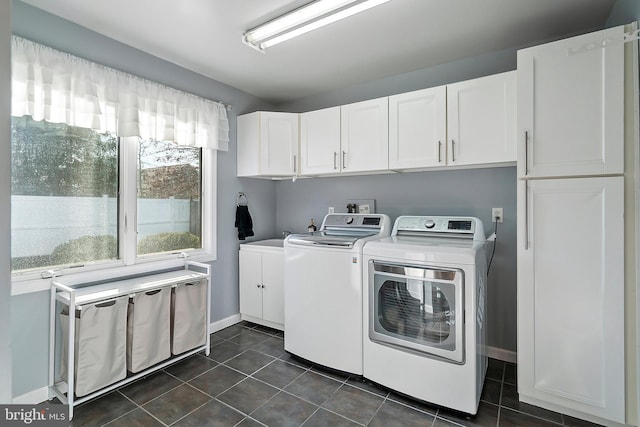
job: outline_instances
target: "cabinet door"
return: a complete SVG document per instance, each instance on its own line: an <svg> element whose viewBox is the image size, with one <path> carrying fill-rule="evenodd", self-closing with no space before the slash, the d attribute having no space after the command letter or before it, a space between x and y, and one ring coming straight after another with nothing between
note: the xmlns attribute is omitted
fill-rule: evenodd
<svg viewBox="0 0 640 427"><path fill-rule="evenodd" d="M518 384L520 399L541 406L545 404L567 408L622 423L625 421L624 296L623 177L609 177L521 181L518 196Z"/></svg>
<svg viewBox="0 0 640 427"><path fill-rule="evenodd" d="M518 51L518 176L569 176L623 173L623 94L624 72L623 27L617 27Z"/></svg>
<svg viewBox="0 0 640 427"><path fill-rule="evenodd" d="M273 176L292 175L297 172L298 134L298 114L288 113L260 112L260 175Z"/></svg>
<svg viewBox="0 0 640 427"><path fill-rule="evenodd" d="M300 144L301 148L300 157L300 174L305 175L340 173L340 158L341 154L340 141L340 107L334 107L305 113L300 115Z"/></svg>
<svg viewBox="0 0 640 427"><path fill-rule="evenodd" d="M260 138L259 123L260 112L237 116L237 176L241 177L256 176L260 174L260 164L259 160L260 146L259 142Z"/></svg>
<svg viewBox="0 0 640 427"><path fill-rule="evenodd" d="M516 71L471 80L449 85L447 89L448 165L465 165L516 162L516 85Z"/></svg>
<svg viewBox="0 0 640 427"><path fill-rule="evenodd" d="M342 151L341 156L343 172L355 172L384 170L388 169L388 98L382 98L341 106L341 133Z"/></svg>
<svg viewBox="0 0 640 427"><path fill-rule="evenodd" d="M280 324L284 324L284 254L268 253L264 252L262 256L262 271L264 288L263 289L263 319L272 322Z"/></svg>
<svg viewBox="0 0 640 427"><path fill-rule="evenodd" d="M257 318L262 318L263 314L262 305L262 255L260 252L239 250L239 288L240 312Z"/></svg>
<svg viewBox="0 0 640 427"><path fill-rule="evenodd" d="M432 88L401 94L389 97L389 169L397 169L420 168L442 165L446 164L446 86Z"/></svg>

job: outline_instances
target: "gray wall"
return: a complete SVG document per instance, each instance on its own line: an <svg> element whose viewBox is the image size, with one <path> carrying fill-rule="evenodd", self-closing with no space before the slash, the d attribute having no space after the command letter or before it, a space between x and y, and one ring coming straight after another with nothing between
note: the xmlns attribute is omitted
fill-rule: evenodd
<svg viewBox="0 0 640 427"><path fill-rule="evenodd" d="M12 366L10 330L11 307L10 252L10 178L9 174L10 144L10 123L9 119L10 107L10 57L11 45L10 41L11 29L11 3L7 1L0 1L0 160L0 277L0 367L0 403L10 403L12 395Z"/></svg>
<svg viewBox="0 0 640 427"><path fill-rule="evenodd" d="M275 231L275 184L270 181L236 178L236 116L259 109L273 109L273 106L248 94L125 45L21 2L14 0L10 16L14 34L114 68L208 98L229 104L230 146L229 152L218 152L217 219L218 240L217 245L218 259L213 263L212 292L212 322L237 314L239 310L237 278L239 244L234 226L236 196L239 191L246 192L255 224L256 239L271 238ZM13 397L18 396L45 386L48 350L48 312L47 291L11 297L12 314L11 318L13 349ZM9 218L2 209L0 213L3 234L7 237L2 239L0 273L8 276L9 248ZM0 206L9 207L8 179L1 179L0 198L7 201ZM0 280L1 292L9 291L9 280ZM0 150L10 150L6 138L0 138ZM3 121L0 125L0 134L10 135ZM9 10L1 10L0 17L8 20ZM3 32L10 27L3 22L0 28ZM0 304L10 300L1 294ZM0 309L2 316L8 315L8 310ZM9 159L9 154L0 155L0 159ZM0 65L0 77L6 68ZM8 113L0 114L5 122ZM0 168L3 175L10 169ZM5 103L9 96L0 96ZM4 359L0 359L0 366L5 366ZM0 340L3 346L10 340ZM3 0L2 7L9 7ZM0 322L4 326L10 322Z"/></svg>
<svg viewBox="0 0 640 427"><path fill-rule="evenodd" d="M376 212L388 214L393 221L400 215L454 215L479 217L485 225L485 232L488 236L493 230L491 222L491 207L504 207L504 223L499 224L496 250L489 277L487 297L488 301L487 320L489 346L516 352L516 167L471 169L364 176L299 179L294 183L290 181L279 182L276 189L277 205L277 229L298 232L305 231L310 218L315 218L318 224L327 212L327 207L332 206L343 213L348 199L375 199Z"/></svg>
<svg viewBox="0 0 640 427"><path fill-rule="evenodd" d="M640 1L636 0L617 0L606 22L605 27L611 27L621 25L640 20Z"/></svg>

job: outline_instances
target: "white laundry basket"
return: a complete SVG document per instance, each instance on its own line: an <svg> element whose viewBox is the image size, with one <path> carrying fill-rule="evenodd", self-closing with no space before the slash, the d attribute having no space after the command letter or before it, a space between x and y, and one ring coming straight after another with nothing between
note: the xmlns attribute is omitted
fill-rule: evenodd
<svg viewBox="0 0 640 427"><path fill-rule="evenodd" d="M134 373L138 372L171 357L170 342L170 317L171 287L165 287L151 291L136 293L129 301L127 316L127 347L126 351L127 369Z"/></svg>
<svg viewBox="0 0 640 427"><path fill-rule="evenodd" d="M126 377L126 347L127 309L128 297L124 296L107 301L88 304L78 307L75 314L74 361L74 391L77 396L82 396L107 386ZM63 379L67 379L67 351L69 336L69 318L68 307L60 314L63 338L61 375Z"/></svg>
<svg viewBox="0 0 640 427"><path fill-rule="evenodd" d="M171 304L171 350L172 354L176 355L192 349L202 345L206 342L207 332L206 318L207 296L207 280L200 280L198 281L179 283L173 290Z"/></svg>

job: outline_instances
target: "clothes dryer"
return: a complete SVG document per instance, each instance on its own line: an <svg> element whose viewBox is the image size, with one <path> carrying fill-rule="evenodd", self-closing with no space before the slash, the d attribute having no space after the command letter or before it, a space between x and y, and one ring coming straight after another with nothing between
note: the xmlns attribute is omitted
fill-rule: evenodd
<svg viewBox="0 0 640 427"><path fill-rule="evenodd" d="M363 307L363 376L382 385L417 399L471 414L476 414L487 368L485 315L486 309L487 242L482 223L477 217L447 217L401 216L396 220L391 236L366 243L363 249L364 302Z"/></svg>

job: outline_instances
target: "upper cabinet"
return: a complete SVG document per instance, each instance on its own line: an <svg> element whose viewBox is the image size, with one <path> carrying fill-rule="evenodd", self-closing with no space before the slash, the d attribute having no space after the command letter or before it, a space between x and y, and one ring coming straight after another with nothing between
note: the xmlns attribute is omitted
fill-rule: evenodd
<svg viewBox="0 0 640 427"><path fill-rule="evenodd" d="M572 176L623 173L623 82L624 60L623 43L610 42L623 39L623 26L609 29L518 51L518 113L519 117L518 132L518 176L525 177Z"/></svg>
<svg viewBox="0 0 640 427"><path fill-rule="evenodd" d="M299 114L289 113L256 112L238 117L238 176L249 176L279 178L297 175L312 176L426 169L436 167L507 164L516 162L516 72L514 71L458 83Z"/></svg>
<svg viewBox="0 0 640 427"><path fill-rule="evenodd" d="M449 165L469 165L513 162L517 160L516 150L517 146L516 137L517 73L514 71L447 85L447 161Z"/></svg>
<svg viewBox="0 0 640 427"><path fill-rule="evenodd" d="M446 86L441 86L397 95L389 97L389 169L400 169L421 168L446 165Z"/></svg>
<svg viewBox="0 0 640 427"><path fill-rule="evenodd" d="M318 175L380 171L388 170L388 97L304 113L300 115L301 134L300 139L300 171L302 175Z"/></svg>
<svg viewBox="0 0 640 427"><path fill-rule="evenodd" d="M340 106L300 114L300 171L302 175L314 175L339 173L341 169L341 151Z"/></svg>
<svg viewBox="0 0 640 427"><path fill-rule="evenodd" d="M514 71L389 97L389 169L417 169L437 166L478 165L516 162L516 72Z"/></svg>
<svg viewBox="0 0 640 427"><path fill-rule="evenodd" d="M341 159L342 172L356 172L388 170L388 97L375 99L341 106Z"/></svg>
<svg viewBox="0 0 640 427"><path fill-rule="evenodd" d="M237 176L291 176L298 173L298 149L299 131L298 127L299 115L294 113L262 112L257 112L237 117L237 148L238 152L237 161Z"/></svg>

